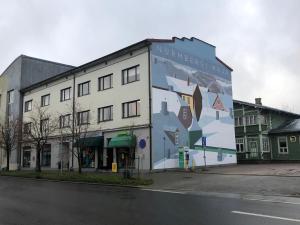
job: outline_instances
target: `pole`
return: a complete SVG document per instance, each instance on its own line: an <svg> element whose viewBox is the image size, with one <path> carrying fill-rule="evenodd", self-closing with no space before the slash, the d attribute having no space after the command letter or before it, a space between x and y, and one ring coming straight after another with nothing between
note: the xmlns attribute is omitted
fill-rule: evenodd
<svg viewBox="0 0 300 225"><path fill-rule="evenodd" d="M203 155L204 159L204 170L206 170L206 147L204 145L204 157Z"/></svg>
<svg viewBox="0 0 300 225"><path fill-rule="evenodd" d="M165 167L165 136L163 137L164 145L164 172L166 168Z"/></svg>

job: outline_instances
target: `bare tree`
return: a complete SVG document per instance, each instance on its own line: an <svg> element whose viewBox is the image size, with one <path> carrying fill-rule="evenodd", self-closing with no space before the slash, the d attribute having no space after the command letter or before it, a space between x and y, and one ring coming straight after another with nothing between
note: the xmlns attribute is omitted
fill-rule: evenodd
<svg viewBox="0 0 300 225"><path fill-rule="evenodd" d="M7 120L4 125L0 125L0 131L1 129L0 136L0 145L2 146L6 153L6 160L7 162L6 171L9 171L9 167L10 157L12 150L16 148L18 141L18 136L19 132L20 124L18 120L13 120L11 121Z"/></svg>
<svg viewBox="0 0 300 225"><path fill-rule="evenodd" d="M35 109L27 119L25 124L24 122L24 136L25 140L31 143L35 146L36 150L36 166L35 170L38 172L41 172L41 161L40 159L41 153L44 149L45 146L48 142L49 137L55 132L58 126L58 119L53 117L50 113L48 113L46 109L37 105L36 105Z"/></svg>

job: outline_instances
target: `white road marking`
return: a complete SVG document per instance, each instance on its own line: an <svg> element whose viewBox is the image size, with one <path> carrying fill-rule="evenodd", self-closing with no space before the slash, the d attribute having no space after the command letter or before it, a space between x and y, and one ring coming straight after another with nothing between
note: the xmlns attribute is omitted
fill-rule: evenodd
<svg viewBox="0 0 300 225"><path fill-rule="evenodd" d="M151 189L143 188L145 189L140 189L145 191L160 192L166 193L179 194L186 194L186 192L178 191L167 190L159 189Z"/></svg>
<svg viewBox="0 0 300 225"><path fill-rule="evenodd" d="M300 219L295 219L283 217L274 216L261 214L252 213L239 211L232 211L232 213L237 214L246 215L260 217L274 219L289 221L296 222L300 223Z"/></svg>
<svg viewBox="0 0 300 225"><path fill-rule="evenodd" d="M273 203L280 203L287 204L300 205L300 202L294 202L284 201L276 200L262 199L248 198L244 198L245 200L256 201L270 202Z"/></svg>

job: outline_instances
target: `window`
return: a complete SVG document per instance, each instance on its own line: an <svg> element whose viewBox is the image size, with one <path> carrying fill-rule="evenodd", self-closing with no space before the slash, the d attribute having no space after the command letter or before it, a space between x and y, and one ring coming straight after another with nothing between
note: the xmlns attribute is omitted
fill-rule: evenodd
<svg viewBox="0 0 300 225"><path fill-rule="evenodd" d="M72 115L68 114L66 115L64 115L60 116L60 128L62 128L69 127L70 125L70 116Z"/></svg>
<svg viewBox="0 0 300 225"><path fill-rule="evenodd" d="M41 162L42 160L42 163L41 163L43 167L50 167L51 165L51 146L50 144L46 144L43 149L41 153L42 155L41 159L42 158Z"/></svg>
<svg viewBox="0 0 300 225"><path fill-rule="evenodd" d="M216 112L216 120L219 120L220 116L219 112L220 113L221 112L217 111Z"/></svg>
<svg viewBox="0 0 300 225"><path fill-rule="evenodd" d="M113 74L109 74L111 75L108 75L101 77L98 78L98 90L100 91L112 88L113 82L112 77L113 79Z"/></svg>
<svg viewBox="0 0 300 225"><path fill-rule="evenodd" d="M246 117L246 125L253 125L257 124L257 116L255 115L249 115L247 116Z"/></svg>
<svg viewBox="0 0 300 225"><path fill-rule="evenodd" d="M24 134L30 134L31 132L31 123L25 123L24 126Z"/></svg>
<svg viewBox="0 0 300 225"><path fill-rule="evenodd" d="M244 138L236 138L236 151L239 153L243 153L244 151Z"/></svg>
<svg viewBox="0 0 300 225"><path fill-rule="evenodd" d="M140 80L139 79L139 65L123 70L122 73L122 83L123 85L126 84Z"/></svg>
<svg viewBox="0 0 300 225"><path fill-rule="evenodd" d="M12 91L8 91L8 94L7 92L8 96L7 101L8 99L8 104L12 104L14 101L14 90L10 90Z"/></svg>
<svg viewBox="0 0 300 225"><path fill-rule="evenodd" d="M40 126L41 132L44 136L48 131L49 133L49 119L43 119L40 121Z"/></svg>
<svg viewBox="0 0 300 225"><path fill-rule="evenodd" d="M48 94L41 97L41 105L42 107L47 106L50 104L50 94Z"/></svg>
<svg viewBox="0 0 300 225"><path fill-rule="evenodd" d="M68 100L70 100L71 94L71 87L63 89L62 89L60 93L60 101L62 102Z"/></svg>
<svg viewBox="0 0 300 225"><path fill-rule="evenodd" d="M287 137L278 137L278 145L279 153L282 154L288 154L288 148L287 141Z"/></svg>
<svg viewBox="0 0 300 225"><path fill-rule="evenodd" d="M90 81L85 82L80 84L78 84L78 97L85 96L85 95L89 95L90 93Z"/></svg>
<svg viewBox="0 0 300 225"><path fill-rule="evenodd" d="M106 107L98 108L98 122L100 122L109 121L113 119L113 106L108 106Z"/></svg>
<svg viewBox="0 0 300 225"><path fill-rule="evenodd" d="M269 152L270 151L269 148L269 141L267 137L263 137L262 142L263 140L263 152Z"/></svg>
<svg viewBox="0 0 300 225"><path fill-rule="evenodd" d="M124 119L125 118L139 116L140 116L140 100L136 100L136 101L127 102L122 104L122 108L123 112L122 114Z"/></svg>
<svg viewBox="0 0 300 225"><path fill-rule="evenodd" d="M32 110L32 100L28 100L30 101L26 101L25 104L25 112L28 112Z"/></svg>
<svg viewBox="0 0 300 225"><path fill-rule="evenodd" d="M243 126L243 117L235 117L235 126Z"/></svg>
<svg viewBox="0 0 300 225"><path fill-rule="evenodd" d="M2 99L2 95L0 93L0 109L1 107Z"/></svg>
<svg viewBox="0 0 300 225"><path fill-rule="evenodd" d="M80 125L84 125L89 123L89 111L81 111L83 112L78 112L77 118L78 116L78 120L77 124Z"/></svg>

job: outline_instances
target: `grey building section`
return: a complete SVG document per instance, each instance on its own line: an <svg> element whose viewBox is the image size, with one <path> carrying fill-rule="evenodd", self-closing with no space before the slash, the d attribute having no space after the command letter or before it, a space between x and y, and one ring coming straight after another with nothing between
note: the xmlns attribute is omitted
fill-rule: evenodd
<svg viewBox="0 0 300 225"><path fill-rule="evenodd" d="M15 120L20 119L18 120L22 121L23 99L22 95L20 91L22 89L64 72L75 67L63 64L40 59L27 56L21 55L15 59L1 75L1 82L6 82L5 89L2 89L2 92L13 92L13 101L10 105L8 102L7 93L0 93L7 98L1 101L6 101L6 112L5 119ZM11 164L19 166L18 164L20 156L19 154L20 150L20 146L17 147L19 148L11 152Z"/></svg>

